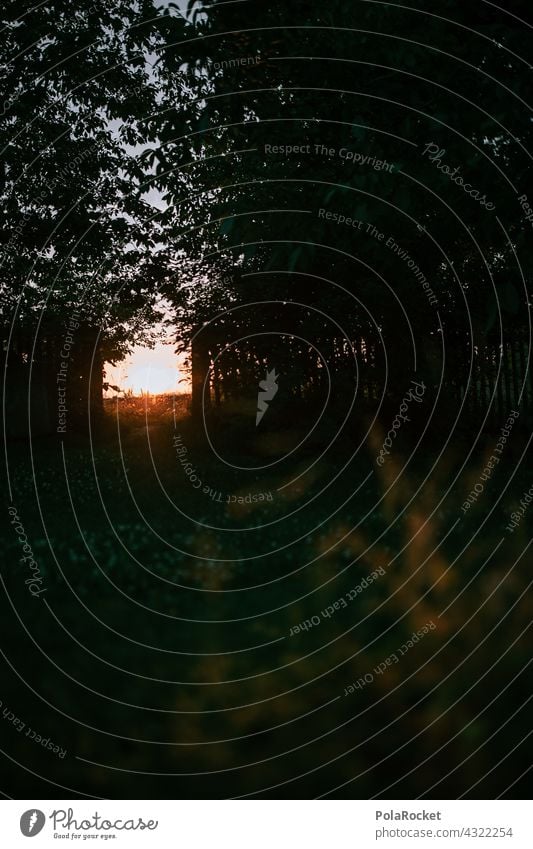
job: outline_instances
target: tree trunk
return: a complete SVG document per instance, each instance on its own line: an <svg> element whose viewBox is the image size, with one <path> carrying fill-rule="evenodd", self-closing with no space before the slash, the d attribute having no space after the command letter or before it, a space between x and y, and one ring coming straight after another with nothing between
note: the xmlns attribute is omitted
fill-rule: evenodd
<svg viewBox="0 0 533 849"><path fill-rule="evenodd" d="M210 391L209 371L210 363L210 354L208 342L205 331L202 332L200 328L195 328L191 349L191 374L192 390L191 411L193 419L198 423L202 422L204 409L207 411L210 407L211 402Z"/></svg>

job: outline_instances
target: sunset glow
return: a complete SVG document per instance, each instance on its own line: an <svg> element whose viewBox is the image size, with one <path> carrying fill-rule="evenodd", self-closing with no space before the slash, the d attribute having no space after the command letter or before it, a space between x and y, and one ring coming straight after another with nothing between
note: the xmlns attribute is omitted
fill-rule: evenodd
<svg viewBox="0 0 533 849"><path fill-rule="evenodd" d="M106 381L126 392L130 390L138 396L142 393L157 394L185 392L189 391L189 381L184 370L183 358L178 357L174 351L174 345L170 344L158 343L153 349L137 346L129 356L122 362L114 366L106 363ZM115 394L113 390L109 390L106 394L111 396Z"/></svg>

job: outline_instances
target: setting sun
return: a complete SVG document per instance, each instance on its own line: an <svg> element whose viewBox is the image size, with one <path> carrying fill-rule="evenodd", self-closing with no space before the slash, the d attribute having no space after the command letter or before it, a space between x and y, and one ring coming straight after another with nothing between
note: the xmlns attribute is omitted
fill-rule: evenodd
<svg viewBox="0 0 533 849"><path fill-rule="evenodd" d="M184 392L188 391L188 379L184 370L183 360L174 353L174 344L157 343L153 349L137 346L133 351L123 362L114 366L106 363L106 380L111 384L117 386L124 391L131 391L137 395L142 393L157 394ZM109 390L112 395L114 390Z"/></svg>

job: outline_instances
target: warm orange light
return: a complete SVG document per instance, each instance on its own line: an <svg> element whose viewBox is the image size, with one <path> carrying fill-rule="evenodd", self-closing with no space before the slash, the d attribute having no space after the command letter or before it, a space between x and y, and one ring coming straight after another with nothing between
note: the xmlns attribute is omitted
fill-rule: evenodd
<svg viewBox="0 0 533 849"><path fill-rule="evenodd" d="M106 381L125 391L131 390L136 396L142 393L157 394L187 392L189 388L187 382L183 382L186 376L180 368L183 364L175 353L173 344L158 343L153 349L137 346L129 356L121 363L116 366L106 365Z"/></svg>

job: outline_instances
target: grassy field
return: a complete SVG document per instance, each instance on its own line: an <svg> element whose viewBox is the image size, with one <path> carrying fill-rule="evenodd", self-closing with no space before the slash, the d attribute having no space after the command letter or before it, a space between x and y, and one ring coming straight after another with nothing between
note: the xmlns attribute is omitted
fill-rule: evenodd
<svg viewBox="0 0 533 849"><path fill-rule="evenodd" d="M331 445L319 430L308 440L297 418L251 434L238 410L207 423L211 444L189 417L187 396L106 401L106 422L93 435L8 444L10 496L38 567L42 592L33 597L25 581L31 574L9 514L2 540L4 556L1 628L3 660L1 692L6 783L18 797L212 798L247 795L307 797L331 793L335 797L491 797L515 782L511 795L527 795L527 734L531 611L527 515L513 534L504 531L511 511L533 476L523 465L501 499L507 479L502 468L487 485L481 502L464 515L460 508L485 465L487 452L477 451L463 473L464 445L446 451L437 465L429 442L409 461L410 446L399 438L396 452L381 469L373 461L383 437L377 428L358 450L363 424ZM45 741L49 741L67 754L60 757Z"/></svg>

